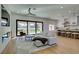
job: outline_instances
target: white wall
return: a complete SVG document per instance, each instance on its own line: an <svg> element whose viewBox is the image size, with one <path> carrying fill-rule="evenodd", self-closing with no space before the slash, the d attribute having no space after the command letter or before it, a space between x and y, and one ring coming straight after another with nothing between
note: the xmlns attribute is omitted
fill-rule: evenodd
<svg viewBox="0 0 79 59"><path fill-rule="evenodd" d="M3 44L2 41L1 38L2 40L2 35L7 32L10 31L10 27L2 27L1 24L1 3L0 5L0 53L2 53L2 52L7 45L9 41L9 40L10 39L6 40Z"/></svg>
<svg viewBox="0 0 79 59"><path fill-rule="evenodd" d="M0 6L0 38L1 36L1 4Z"/></svg>
<svg viewBox="0 0 79 59"><path fill-rule="evenodd" d="M8 27L1 26L1 5L0 5L0 35L2 37L2 35L7 32L10 32L11 30L10 26ZM8 12L10 14L10 12ZM7 7L6 7L7 8ZM7 9L6 9L7 10Z"/></svg>
<svg viewBox="0 0 79 59"><path fill-rule="evenodd" d="M13 13L12 12L11 19L11 27L12 33L12 37L15 37L16 35L16 19L25 20L38 21L43 21L44 26L43 24L44 30L44 32L49 32L49 31L48 25L51 24L57 25L55 24L57 24L56 21L52 20L40 19L41 18L31 17L27 17L23 15L17 15Z"/></svg>

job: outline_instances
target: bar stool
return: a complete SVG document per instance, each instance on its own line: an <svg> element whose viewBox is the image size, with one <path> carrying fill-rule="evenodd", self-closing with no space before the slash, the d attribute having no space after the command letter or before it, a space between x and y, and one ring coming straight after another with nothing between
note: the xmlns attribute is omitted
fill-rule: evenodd
<svg viewBox="0 0 79 59"><path fill-rule="evenodd" d="M65 37L65 32L61 32L61 36Z"/></svg>
<svg viewBox="0 0 79 59"><path fill-rule="evenodd" d="M77 39L79 39L79 34L78 32Z"/></svg>
<svg viewBox="0 0 79 59"><path fill-rule="evenodd" d="M76 34L76 39L79 39L79 33Z"/></svg>
<svg viewBox="0 0 79 59"><path fill-rule="evenodd" d="M61 36L61 32L59 30L57 33L58 36Z"/></svg>
<svg viewBox="0 0 79 59"><path fill-rule="evenodd" d="M69 38L71 37L71 32L66 32L66 37Z"/></svg>
<svg viewBox="0 0 79 59"><path fill-rule="evenodd" d="M73 39L78 39L79 37L79 33L72 33L72 35L71 35Z"/></svg>

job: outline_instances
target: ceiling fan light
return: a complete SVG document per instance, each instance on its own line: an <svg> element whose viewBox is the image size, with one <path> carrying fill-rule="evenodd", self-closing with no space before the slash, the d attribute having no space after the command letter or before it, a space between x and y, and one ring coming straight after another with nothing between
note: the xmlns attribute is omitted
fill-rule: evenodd
<svg viewBox="0 0 79 59"><path fill-rule="evenodd" d="M31 13L31 8L28 9L28 14L25 15L27 16L37 16L35 14Z"/></svg>

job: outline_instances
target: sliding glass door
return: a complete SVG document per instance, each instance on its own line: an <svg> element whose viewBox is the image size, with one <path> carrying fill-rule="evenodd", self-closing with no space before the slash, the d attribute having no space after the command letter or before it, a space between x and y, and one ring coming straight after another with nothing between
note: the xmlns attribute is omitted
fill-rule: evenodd
<svg viewBox="0 0 79 59"><path fill-rule="evenodd" d="M35 22L28 22L28 34L35 34Z"/></svg>
<svg viewBox="0 0 79 59"><path fill-rule="evenodd" d="M16 23L16 35L18 35L19 37L20 33L24 33L28 35L31 34L38 34L42 33L43 29L43 22L33 21L20 20L17 20Z"/></svg>
<svg viewBox="0 0 79 59"><path fill-rule="evenodd" d="M37 31L37 34L42 33L42 29L43 31L42 26L44 24L40 23L37 23L37 29L36 27Z"/></svg>
<svg viewBox="0 0 79 59"><path fill-rule="evenodd" d="M20 32L22 32L26 34L27 34L27 22L22 21L18 21L17 24L17 35L20 35Z"/></svg>

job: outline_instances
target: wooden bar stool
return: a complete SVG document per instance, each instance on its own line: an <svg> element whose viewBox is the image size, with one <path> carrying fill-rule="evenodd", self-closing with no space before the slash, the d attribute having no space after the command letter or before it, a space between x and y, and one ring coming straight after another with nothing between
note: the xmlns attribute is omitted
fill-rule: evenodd
<svg viewBox="0 0 79 59"><path fill-rule="evenodd" d="M69 38L71 37L71 32L66 32L66 37Z"/></svg>
<svg viewBox="0 0 79 59"><path fill-rule="evenodd" d="M79 39L79 33L76 34L76 39Z"/></svg>
<svg viewBox="0 0 79 59"><path fill-rule="evenodd" d="M65 32L61 32L61 36L65 37Z"/></svg>
<svg viewBox="0 0 79 59"><path fill-rule="evenodd" d="M72 38L74 39L78 39L79 37L79 33L72 33Z"/></svg>
<svg viewBox="0 0 79 59"><path fill-rule="evenodd" d="M59 30L57 33L58 36L61 36L61 32Z"/></svg>

